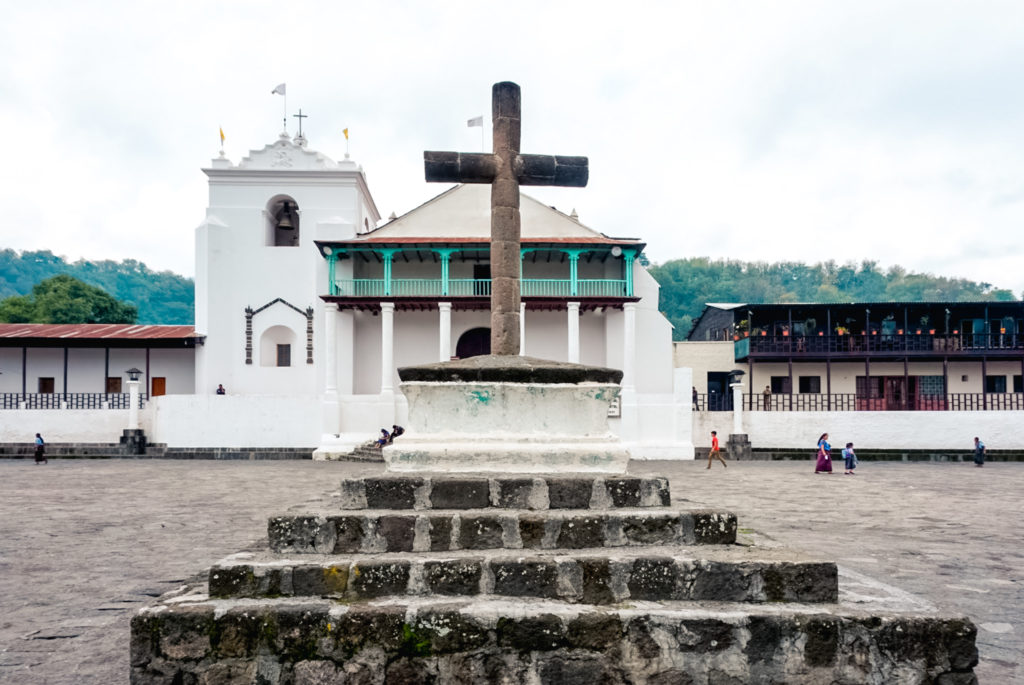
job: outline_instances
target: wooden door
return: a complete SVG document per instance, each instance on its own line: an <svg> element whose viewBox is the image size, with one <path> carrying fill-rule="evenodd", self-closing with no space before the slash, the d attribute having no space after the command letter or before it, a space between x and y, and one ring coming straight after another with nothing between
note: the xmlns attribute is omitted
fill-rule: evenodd
<svg viewBox="0 0 1024 685"><path fill-rule="evenodd" d="M153 377L151 380L151 391L150 396L152 397L166 395L166 377Z"/></svg>

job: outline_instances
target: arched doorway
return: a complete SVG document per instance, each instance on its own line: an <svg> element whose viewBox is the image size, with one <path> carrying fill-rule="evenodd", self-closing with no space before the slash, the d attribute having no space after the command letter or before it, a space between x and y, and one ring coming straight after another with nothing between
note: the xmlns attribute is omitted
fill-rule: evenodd
<svg viewBox="0 0 1024 685"><path fill-rule="evenodd" d="M469 329L461 335L456 346L456 356L461 359L482 355L490 354L490 329L485 327Z"/></svg>

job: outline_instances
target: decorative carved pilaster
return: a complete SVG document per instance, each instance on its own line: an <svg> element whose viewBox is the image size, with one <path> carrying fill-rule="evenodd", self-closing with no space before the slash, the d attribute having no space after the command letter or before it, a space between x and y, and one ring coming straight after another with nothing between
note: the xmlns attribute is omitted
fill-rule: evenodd
<svg viewBox="0 0 1024 685"><path fill-rule="evenodd" d="M255 311L250 307L245 307L245 317L246 321L245 328L245 337L246 341L245 350L245 364L250 365L252 364L252 354L253 350L252 341L252 319Z"/></svg>
<svg viewBox="0 0 1024 685"><path fill-rule="evenodd" d="M307 321L306 332L307 341L306 347L307 355L306 364L313 364L313 325L314 309L310 306L305 311Z"/></svg>

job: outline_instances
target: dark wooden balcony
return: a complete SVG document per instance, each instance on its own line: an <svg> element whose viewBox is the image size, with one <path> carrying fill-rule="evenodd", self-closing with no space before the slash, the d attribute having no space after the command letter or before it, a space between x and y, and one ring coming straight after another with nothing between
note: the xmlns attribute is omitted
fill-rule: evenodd
<svg viewBox="0 0 1024 685"><path fill-rule="evenodd" d="M1013 333L960 333L945 335L926 331L886 334L875 332L868 334L821 334L811 336L767 335L742 336L735 340L735 361L753 360L758 361L796 359L811 360L816 359L849 360L918 358L923 359L1021 358L1024 354L1024 335Z"/></svg>

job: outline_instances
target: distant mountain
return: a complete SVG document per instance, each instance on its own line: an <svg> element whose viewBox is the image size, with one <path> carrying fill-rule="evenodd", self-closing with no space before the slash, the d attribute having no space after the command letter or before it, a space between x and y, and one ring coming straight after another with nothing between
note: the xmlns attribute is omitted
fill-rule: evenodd
<svg viewBox="0 0 1024 685"><path fill-rule="evenodd" d="M15 295L28 295L37 283L59 274L67 274L88 284L101 288L119 301L133 304L138 310L137 322L141 324L171 324L186 325L194 323L194 280L166 271L156 272L149 269L144 263L131 259L117 262L111 260L95 261L79 260L71 263L47 250L18 252L10 249L0 250L0 300Z"/></svg>
<svg viewBox="0 0 1024 685"><path fill-rule="evenodd" d="M814 303L892 301L906 302L923 301L1011 301L1016 299L1010 290L996 289L990 284L909 272L896 265L882 272L875 261L839 265L832 261L810 265L797 262L747 262L696 257L669 261L648 268L661 287L659 308L674 325L673 339L683 341L706 303L774 303L797 302Z"/></svg>

